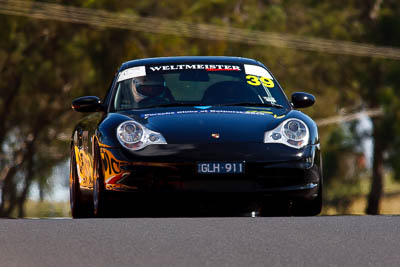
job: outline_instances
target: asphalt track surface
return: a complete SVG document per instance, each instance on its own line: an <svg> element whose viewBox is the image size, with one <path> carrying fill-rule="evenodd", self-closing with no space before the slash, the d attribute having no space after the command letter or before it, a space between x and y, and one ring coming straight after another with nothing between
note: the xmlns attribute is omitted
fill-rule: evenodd
<svg viewBox="0 0 400 267"><path fill-rule="evenodd" d="M320 217L273 217L255 218L247 217L219 218L146 218L59 220L43 219L39 220L19 219L21 220L6 219L0 220L0 266L400 266L400 216L322 216Z"/></svg>

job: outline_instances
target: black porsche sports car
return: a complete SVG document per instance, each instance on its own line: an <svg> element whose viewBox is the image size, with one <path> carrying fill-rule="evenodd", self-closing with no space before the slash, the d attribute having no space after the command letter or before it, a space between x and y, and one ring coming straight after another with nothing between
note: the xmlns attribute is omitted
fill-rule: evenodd
<svg viewBox="0 0 400 267"><path fill-rule="evenodd" d="M267 214L269 209L279 206L289 215L316 215L320 213L322 204L322 174L318 131L315 122L297 109L312 106L316 100L312 95L300 92L294 93L289 101L275 78L263 64L253 59L233 57L167 57L134 60L123 63L114 77L103 101L95 96L84 96L73 101L72 108L79 112L92 112L78 123L73 132L71 142L70 201L72 217L105 216L119 204L112 204L119 196L126 195L135 196L136 205L150 201L161 204L171 198L182 199L174 205L187 204L192 200L212 198L214 204L223 203L234 206L239 202L255 202L260 215Z"/></svg>

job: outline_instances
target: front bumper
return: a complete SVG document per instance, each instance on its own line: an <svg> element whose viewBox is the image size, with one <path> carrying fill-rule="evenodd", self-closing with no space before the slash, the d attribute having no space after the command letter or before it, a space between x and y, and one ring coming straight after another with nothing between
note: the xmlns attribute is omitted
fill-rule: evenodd
<svg viewBox="0 0 400 267"><path fill-rule="evenodd" d="M280 144L260 144L208 144L186 145L155 145L137 152L131 152L118 148L101 148L101 153L105 178L106 189L112 191L142 192L155 193L160 192L183 193L259 193L266 196L282 196L312 198L316 196L321 181L320 156L319 145L310 145L300 150L290 148ZM245 173L239 174L197 174L197 163L205 161L242 161L245 165Z"/></svg>

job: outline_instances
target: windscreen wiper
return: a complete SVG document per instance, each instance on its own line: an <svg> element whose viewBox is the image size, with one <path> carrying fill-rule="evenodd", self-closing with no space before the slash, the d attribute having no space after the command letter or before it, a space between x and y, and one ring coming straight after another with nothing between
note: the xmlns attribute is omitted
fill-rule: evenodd
<svg viewBox="0 0 400 267"><path fill-rule="evenodd" d="M233 103L221 104L217 106L252 106L267 107L284 108L282 105L274 103L266 102L267 103L263 103L245 102L242 102L238 103Z"/></svg>

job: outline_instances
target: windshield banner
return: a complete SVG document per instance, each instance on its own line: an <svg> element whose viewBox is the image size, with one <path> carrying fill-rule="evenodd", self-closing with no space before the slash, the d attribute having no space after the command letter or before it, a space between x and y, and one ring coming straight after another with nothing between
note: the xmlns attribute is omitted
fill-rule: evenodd
<svg viewBox="0 0 400 267"><path fill-rule="evenodd" d="M154 66L150 66L149 69L154 72L161 71L166 71L173 70L171 71L178 70L196 70L217 71L241 71L241 70L240 66L234 65L224 65L204 64L178 64L176 65L170 65Z"/></svg>

